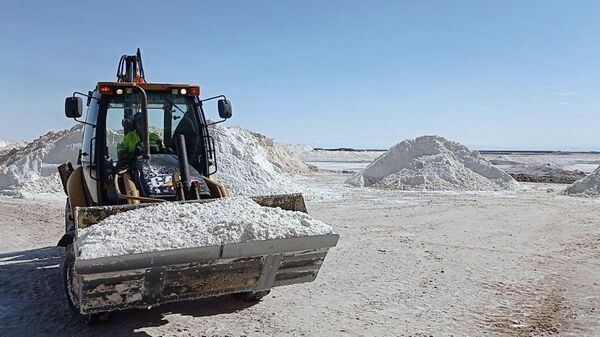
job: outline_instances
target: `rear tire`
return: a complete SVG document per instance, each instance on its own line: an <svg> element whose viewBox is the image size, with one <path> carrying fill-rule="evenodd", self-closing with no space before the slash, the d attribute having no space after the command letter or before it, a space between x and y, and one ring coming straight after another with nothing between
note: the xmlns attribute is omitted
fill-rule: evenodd
<svg viewBox="0 0 600 337"><path fill-rule="evenodd" d="M250 292L246 292L236 293L232 294L233 297L239 300L246 302L257 302L270 293L270 290L264 290L266 291Z"/></svg>
<svg viewBox="0 0 600 337"><path fill-rule="evenodd" d="M72 276L74 272L73 268L75 260L75 257L73 245L71 243L66 249L64 259L63 258L62 270L64 289L67 303L74 316L78 317L88 324L92 324L108 320L110 313L82 314L81 313L77 304L78 301L72 289Z"/></svg>

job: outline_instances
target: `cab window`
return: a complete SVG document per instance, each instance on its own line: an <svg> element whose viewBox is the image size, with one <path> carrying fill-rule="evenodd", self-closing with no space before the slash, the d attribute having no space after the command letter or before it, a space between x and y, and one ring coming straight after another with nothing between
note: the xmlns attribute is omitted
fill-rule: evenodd
<svg viewBox="0 0 600 337"><path fill-rule="evenodd" d="M200 142L198 125L195 114L193 97L161 92L147 92L148 101L149 127L152 136L159 138L164 146L162 152L174 153L176 149L175 134L183 134L186 139L186 146L188 150L188 156L197 154ZM130 133L137 133L134 120L134 115L141 112L141 96L134 94L116 95L111 97L107 107L106 128L106 145L109 159L118 160L118 149L125 136Z"/></svg>

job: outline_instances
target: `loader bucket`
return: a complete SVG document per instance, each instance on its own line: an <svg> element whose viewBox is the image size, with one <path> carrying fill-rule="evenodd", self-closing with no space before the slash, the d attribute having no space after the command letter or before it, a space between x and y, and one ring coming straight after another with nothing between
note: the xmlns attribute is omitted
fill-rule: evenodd
<svg viewBox="0 0 600 337"><path fill-rule="evenodd" d="M78 247L74 247L75 258L71 280L68 285L74 301L81 314L101 313L131 308L146 308L164 303L202 298L235 293L264 291L274 287L314 281L329 249L337 244L339 236L335 234L325 235L257 241L206 247L201 247L91 259L78 259ZM76 222L77 229L93 225L109 215L137 207L144 207L148 204L76 208ZM306 211L302 195L255 197L255 201L264 205Z"/></svg>
<svg viewBox="0 0 600 337"><path fill-rule="evenodd" d="M111 215L126 211L155 205L154 203L143 203L141 204L130 204L110 206L98 206L78 208L75 215L78 228L85 228L101 221ZM307 212L303 196L299 193L293 194L270 195L262 196L255 196L251 198L260 205L267 207L278 207L284 210L292 211ZM180 203L203 203L215 201L219 199L200 199L202 200L183 201Z"/></svg>

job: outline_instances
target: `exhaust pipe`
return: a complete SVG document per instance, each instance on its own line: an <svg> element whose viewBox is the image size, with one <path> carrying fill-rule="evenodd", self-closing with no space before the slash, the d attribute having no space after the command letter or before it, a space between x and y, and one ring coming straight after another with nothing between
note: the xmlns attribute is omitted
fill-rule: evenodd
<svg viewBox="0 0 600 337"><path fill-rule="evenodd" d="M188 160L185 139L184 134L177 134L176 139L176 148L178 156L178 159L180 170L181 181L186 193L190 191L191 187L191 184Z"/></svg>

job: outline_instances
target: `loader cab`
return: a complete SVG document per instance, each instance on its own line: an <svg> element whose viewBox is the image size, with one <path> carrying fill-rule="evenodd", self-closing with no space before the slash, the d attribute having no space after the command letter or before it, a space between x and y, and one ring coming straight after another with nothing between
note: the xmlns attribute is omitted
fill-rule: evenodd
<svg viewBox="0 0 600 337"><path fill-rule="evenodd" d="M81 121L84 125L82 144L78 162L82 165L87 197L93 204L104 205L117 203L110 190L112 176L119 171L132 166L132 158L139 158L143 156L139 147L130 156L122 157L122 143L129 133L137 133L133 116L143 112L143 103L146 103L147 119L147 130L153 138L161 139L162 146L150 147L150 155L157 161L179 156L176 141L178 135L183 135L189 164L199 175L208 177L217 171L214 145L209 133L202 102L198 97L200 87L191 85L161 84L148 83L142 84L145 95L130 84L115 82L101 82L88 96L85 120ZM74 118L81 117L81 103L69 97L65 104L65 115ZM218 106L220 115L227 118L231 116L229 101L220 100Z"/></svg>

